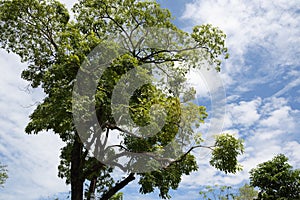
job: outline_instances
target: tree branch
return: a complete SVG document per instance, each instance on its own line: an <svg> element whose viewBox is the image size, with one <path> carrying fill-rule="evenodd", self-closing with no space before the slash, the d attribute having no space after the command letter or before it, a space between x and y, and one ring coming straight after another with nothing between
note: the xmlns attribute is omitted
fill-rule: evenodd
<svg viewBox="0 0 300 200"><path fill-rule="evenodd" d="M101 200L108 200L115 194L123 188L132 181L136 179L135 178L134 173L130 173L126 178L118 183L113 187L110 189L104 194L102 196L100 199Z"/></svg>
<svg viewBox="0 0 300 200"><path fill-rule="evenodd" d="M108 122L106 124L105 122L105 127L112 130L117 130L121 132L125 133L131 136L141 139L143 139L143 137L141 137L135 134L121 128L114 124L112 124Z"/></svg>
<svg viewBox="0 0 300 200"><path fill-rule="evenodd" d="M179 50L173 49L165 50L167 49L160 50L153 52L150 54L144 57L139 57L137 56L138 59L143 62L150 62L148 61L147 60L161 53L171 53L169 54L176 53L180 53L185 51L194 50L200 47L194 46L196 47L192 47ZM201 48L203 48L202 46Z"/></svg>
<svg viewBox="0 0 300 200"><path fill-rule="evenodd" d="M189 153L193 150L197 148L207 148L211 150L215 150L214 149L215 146L209 146L198 145L191 147L188 151L181 156L180 157L179 159L175 160L169 164L169 165L164 168L166 168L171 165L175 163L177 163L182 162Z"/></svg>

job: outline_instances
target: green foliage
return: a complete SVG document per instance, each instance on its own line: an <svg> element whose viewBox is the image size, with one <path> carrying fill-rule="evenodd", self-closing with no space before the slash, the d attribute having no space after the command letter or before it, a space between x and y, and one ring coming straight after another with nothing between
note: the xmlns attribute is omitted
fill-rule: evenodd
<svg viewBox="0 0 300 200"><path fill-rule="evenodd" d="M124 193L120 192L116 194L111 198L109 199L111 200L123 200L123 194Z"/></svg>
<svg viewBox="0 0 300 200"><path fill-rule="evenodd" d="M154 191L155 187L157 187L158 188L160 192L159 196L164 199L169 198L171 197L168 193L170 189L176 189L180 183L182 174L188 175L191 174L189 173L198 169L197 164L195 161L194 156L190 155L185 156L180 162L176 162L165 168L161 170L157 171L153 171L141 174L142 176L139 182L140 186L141 184L140 192L144 194L149 193Z"/></svg>
<svg viewBox="0 0 300 200"><path fill-rule="evenodd" d="M251 186L257 187L260 189L258 199L267 199L265 200L272 199L300 199L300 169L293 170L291 165L287 163L288 159L284 154L279 154L269 161L260 164L255 168L250 171L250 182Z"/></svg>
<svg viewBox="0 0 300 200"><path fill-rule="evenodd" d="M212 157L210 161L210 164L218 169L222 170L226 173L234 173L237 171L241 170L242 168L240 164L238 164L237 156L243 153L244 151L243 142L241 139L237 139L233 136L229 134L221 134L216 136L215 147L212 153Z"/></svg>
<svg viewBox="0 0 300 200"><path fill-rule="evenodd" d="M225 40L226 36L221 30L216 27L214 27L210 24L204 24L206 25L196 26L193 29L193 33L191 34L192 38L194 38L197 43L204 48L208 49L212 49L213 50L207 52L208 59L207 59L211 64L215 64L216 65L215 70L220 71L221 60L217 59L220 55L224 54L224 56L226 60L229 56L227 48L225 46Z"/></svg>
<svg viewBox="0 0 300 200"><path fill-rule="evenodd" d="M8 177L7 171L8 172L5 165L1 165L1 162L0 164L0 186L2 186L3 188L3 186L6 181Z"/></svg>
<svg viewBox="0 0 300 200"><path fill-rule="evenodd" d="M245 185L239 188L238 191L238 192L233 188L230 186L221 186L217 185L211 186L207 186L201 191L199 193L201 197L201 199L210 200L252 200L256 198L258 193L255 189L247 184L245 184Z"/></svg>
<svg viewBox="0 0 300 200"><path fill-rule="evenodd" d="M251 200L256 199L258 195L258 191L254 189L255 188L249 185L250 184L245 184L243 187L239 188L239 195L236 196L236 200Z"/></svg>
<svg viewBox="0 0 300 200"><path fill-rule="evenodd" d="M210 200L225 200L234 199L235 195L231 190L232 190L232 187L230 186L223 186L215 185L213 186L207 186L201 191L199 193L201 197L201 199Z"/></svg>
<svg viewBox="0 0 300 200"><path fill-rule="evenodd" d="M96 181L96 188L90 188L93 192L97 191L102 195L109 193L122 183L126 182L126 178L118 181L114 180L111 175L115 169L106 166L95 158L98 152L107 152L112 156L117 156L113 150L99 148L92 153L83 144L78 135L73 121L72 94L77 72L82 69L81 65L93 49L100 44L104 45L109 36L120 35L127 43L126 52L113 60L103 74L98 83L94 100L83 95L83 100L87 102L95 102L95 108L98 122L103 130L94 130L95 124L86 123L87 136L99 143L99 135L107 139L112 130L118 130L120 135L125 136L125 141L119 147L129 152L159 154L163 154L163 147L169 143L168 149L177 159L171 161L160 170L139 174L141 188L140 193L149 193L158 187L161 198L169 198L169 188L176 189L181 181L181 176L197 170L196 159L190 152L194 147L187 152L181 152L182 148L193 141L200 147L203 140L200 133L195 133L195 129L202 124L207 116L205 107L188 102L195 98L195 89L186 86L186 74L193 68L201 68L201 63L205 63L219 71L222 59L228 59L227 49L225 45L225 34L216 27L209 25L196 26L191 34L184 32L171 23L172 17L169 11L161 8L159 4L153 1L123 0L80 0L72 9L75 14L75 20L71 21L69 12L64 5L55 0L0 0L0 47L16 54L29 66L22 72L22 78L30 82L33 88L41 87L45 93L45 97L30 116L30 121L25 130L28 134L51 130L61 138L66 144L61 150L59 170L59 177L65 178L67 184L83 184L85 180ZM122 120L117 124L111 109L111 100L114 88L124 74L133 68L138 69L142 78L151 73L163 77L159 85L147 84L135 91L127 108L120 105L118 112L122 114L122 109L129 109L134 125ZM243 152L242 141L228 134L217 135L210 164L226 173L233 173L240 169L236 157ZM136 125L146 128L149 123L160 130L154 136L143 138L135 137L127 134ZM108 53L112 53L121 45L114 41L109 41L107 47ZM159 124L152 123L155 117L166 119L163 127L159 129ZM153 104L164 108L165 113L151 110ZM145 166L155 165L157 161L153 160L149 163L145 163ZM169 30L164 32L150 31L162 28ZM175 139L180 140L182 144L172 144ZM118 127L125 124L127 132ZM89 117L82 114L82 121ZM147 134L155 130L147 130L144 134ZM182 64L179 68L176 62ZM144 42L141 38L148 38ZM153 44L160 44L156 48ZM155 71L153 65L159 70Z"/></svg>
<svg viewBox="0 0 300 200"><path fill-rule="evenodd" d="M30 63L28 68L23 73L23 77L28 80L32 81L32 86L37 87L41 82L46 69L51 65L61 47L56 42L59 38L60 33L64 32L69 19L69 15L67 10L64 5L55 0L43 1L30 0L26 1L10 0L2 0L0 3L0 10L1 14L0 18L1 22L6 22L0 25L1 34L0 35L0 44L2 48L17 54L21 57L22 61Z"/></svg>

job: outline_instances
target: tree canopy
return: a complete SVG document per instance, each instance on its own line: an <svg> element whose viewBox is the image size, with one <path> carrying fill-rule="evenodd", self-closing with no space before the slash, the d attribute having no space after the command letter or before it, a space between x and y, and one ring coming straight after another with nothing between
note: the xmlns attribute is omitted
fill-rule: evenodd
<svg viewBox="0 0 300 200"><path fill-rule="evenodd" d="M61 149L59 172L58 176L66 179L66 183L71 185L71 200L81 200L85 194L88 200L95 194L102 199L110 199L135 178L139 178L140 190L143 194L153 192L155 188L159 189L161 198L169 198L169 190L178 188L182 176L198 169L195 156L191 152L197 148L209 148L212 152L210 164L226 173L234 173L242 168L237 161L237 156L244 152L242 141L229 134L216 133L215 144L206 147L197 129L207 117L205 106L193 103L195 96L195 89L186 86L186 74L193 69L198 69L204 66L214 70L220 71L222 60L228 58L227 49L225 45L225 34L216 27L206 24L197 26L189 33L182 31L172 23L171 13L153 1L123 0L80 0L72 9L75 19L71 21L69 12L63 4L55 0L0 0L0 43L1 47L20 56L22 61L28 64L21 77L29 82L33 88L41 87L46 96L30 116L30 121L25 130L29 134L36 134L44 130L51 130L65 142L65 147ZM137 82L144 83L131 92L123 92L114 99L118 88L130 87ZM112 175L117 167L124 171L124 178L116 181ZM108 144L109 137L115 134L121 136L121 142L112 145ZM136 163L143 163L147 170L143 171L136 170ZM121 156L130 156L127 162L120 165ZM129 76L134 68L138 76ZM160 79L156 85L151 77ZM84 183L89 185L84 194ZM95 67L89 71L85 66ZM96 120L90 120L94 116ZM132 79L137 81L128 82Z"/></svg>
<svg viewBox="0 0 300 200"><path fill-rule="evenodd" d="M260 189L258 199L300 199L300 170L298 169L293 170L291 165L287 162L288 158L283 154L279 154L269 161L260 164L255 168L250 171L250 183L253 187L257 187Z"/></svg>

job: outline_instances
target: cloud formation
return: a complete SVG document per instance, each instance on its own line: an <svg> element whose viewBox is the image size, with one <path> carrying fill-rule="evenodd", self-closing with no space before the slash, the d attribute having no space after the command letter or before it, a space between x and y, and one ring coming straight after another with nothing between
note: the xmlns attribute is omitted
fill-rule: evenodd
<svg viewBox="0 0 300 200"><path fill-rule="evenodd" d="M41 99L43 95L40 91L34 92L30 90L26 90L28 84L19 77L24 66L20 64L17 56L1 51L0 56L1 67L0 70L0 108L1 112L0 119L0 158L1 162L7 165L9 177L4 188L0 188L1 194L1 199L12 200L19 199L30 200L37 199L42 196L47 196L51 194L68 190L63 181L57 177L57 170L59 151L63 144L58 137L50 133L42 133L38 135L29 135L25 134L24 129L27 124L29 115L32 111L36 102Z"/></svg>
<svg viewBox="0 0 300 200"><path fill-rule="evenodd" d="M223 69L227 74L225 82L239 84L239 90L242 92L249 89L254 85L262 84L274 79L274 77L282 75L283 71L294 69L299 66L300 62L299 58L300 52L299 48L300 42L300 14L300 9L298 0L284 1L270 1L256 0L252 1L240 0L200 0L186 4L185 12L181 18L192 21L191 25L206 23L210 23L221 28L228 36L227 42L231 57ZM240 82L241 78L245 81ZM239 75L239 79L235 78Z"/></svg>

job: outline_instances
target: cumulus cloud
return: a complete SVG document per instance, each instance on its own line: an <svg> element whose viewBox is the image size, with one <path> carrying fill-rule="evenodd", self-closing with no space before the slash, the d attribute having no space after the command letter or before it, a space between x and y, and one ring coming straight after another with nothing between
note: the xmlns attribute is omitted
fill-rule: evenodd
<svg viewBox="0 0 300 200"><path fill-rule="evenodd" d="M258 109L262 102L261 98L256 98L256 99L249 101L242 101L235 103L230 104L226 106L227 113L226 118L225 128L227 127L231 127L235 125L240 125L249 127L258 121L260 117Z"/></svg>
<svg viewBox="0 0 300 200"><path fill-rule="evenodd" d="M182 18L192 20L196 23L211 23L219 27L226 32L229 37L228 42L238 48L233 50L235 52L243 54L246 48L253 43L259 43L264 46L268 46L281 47L278 49L283 52L288 50L289 52L296 47L295 42L299 42L299 15L295 14L299 11L299 3L297 0L293 0L288 2L284 1L284 4L282 1L268 2L260 0L249 1L241 0L229 0L225 1L217 0L209 0L203 1L199 0L192 3L186 4L186 8ZM291 46L287 44L292 44Z"/></svg>
<svg viewBox="0 0 300 200"><path fill-rule="evenodd" d="M284 1L268 1L256 0L252 1L240 0L228 0L224 1L218 0L199 0L187 4L182 19L187 19L192 21L191 25L206 23L210 23L221 28L228 36L227 43L231 56L231 58L223 68L227 78L225 82L230 84L237 83L239 86L237 91L243 92L248 89L253 85L263 84L287 70L300 64L299 56L300 34L300 18L299 11L300 9L298 0Z"/></svg>
<svg viewBox="0 0 300 200"><path fill-rule="evenodd" d="M28 121L28 117L34 106L30 106L42 98L43 94L39 92L26 91L27 83L20 78L21 71L23 70L23 65L20 65L18 57L1 51L0 57L0 61L2 65L0 76L0 108L1 112L0 119L0 124L1 128L0 135L0 160L8 166L9 173L9 178L5 184L5 188L1 189L1 198L9 200L20 199L30 200L39 198L41 196L46 196L50 194L69 190L64 184L64 180L60 180L57 176L57 170L59 151L62 145L59 138L51 133L43 133L39 135L33 135L29 136L24 133L24 129Z"/></svg>

